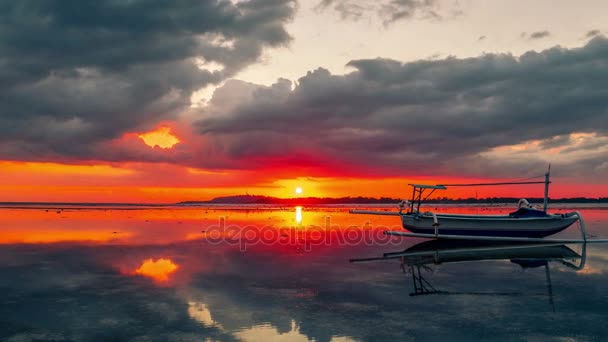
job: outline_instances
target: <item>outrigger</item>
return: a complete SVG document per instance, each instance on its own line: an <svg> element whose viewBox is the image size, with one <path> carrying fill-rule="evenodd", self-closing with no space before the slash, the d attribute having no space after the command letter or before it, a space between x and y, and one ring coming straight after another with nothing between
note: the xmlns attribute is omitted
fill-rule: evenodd
<svg viewBox="0 0 608 342"><path fill-rule="evenodd" d="M386 230L385 234L412 237L496 241L549 241L543 237L558 233L579 220L582 239L558 240L552 242L570 243L587 242L587 237L584 221L580 212L576 211L560 214L551 214L547 212L550 177L550 167L543 181L528 181L489 183L459 184L440 184L436 185L408 184L413 187L411 201L402 201L399 205L399 211L349 210L353 214L389 215L400 216L403 227L412 233ZM506 215L471 215L436 213L428 211L422 212L420 208L422 203L437 190L445 190L449 187L515 185L518 184L545 184L543 210L535 208L524 199L519 200L517 210ZM605 242L608 240L594 240L594 242Z"/></svg>

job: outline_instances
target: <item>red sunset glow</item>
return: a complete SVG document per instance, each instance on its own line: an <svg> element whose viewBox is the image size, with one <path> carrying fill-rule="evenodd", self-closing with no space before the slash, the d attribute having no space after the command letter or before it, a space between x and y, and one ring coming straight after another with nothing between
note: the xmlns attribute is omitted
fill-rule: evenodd
<svg viewBox="0 0 608 342"><path fill-rule="evenodd" d="M514 178L460 177L455 171L445 170L440 177L423 170L383 170L366 163L332 161L320 153L316 157L312 155L264 157L246 156L236 164L232 162L226 163L226 167L210 168L193 164L206 162L204 147L211 144L182 127L179 139L175 130L163 125L152 131L135 135L128 135L112 142L109 148L132 150L135 156L145 154L150 161L130 161L110 162L101 160L65 161L0 161L0 191L4 201L27 202L108 202L173 203L183 201L209 200L215 197L245 194L255 194L282 198L301 197L354 197L358 196L402 198L409 197L408 183L422 183L429 184L495 181L509 180ZM435 196L455 198L507 196L512 197L542 197L542 185L535 186L458 188L437 192ZM600 197L608 193L608 184L583 183L578 179L565 177L554 167L553 183L551 189L551 197ZM513 146L511 150L527 150L529 146ZM578 135L576 142L586 137ZM224 158L219 154L210 158ZM503 148L499 153L510 150Z"/></svg>
<svg viewBox="0 0 608 342"><path fill-rule="evenodd" d="M207 200L217 197L249 193L284 198L301 197L354 197L358 196L408 198L410 194L409 183L424 183L429 184L473 182L488 181L482 178L439 177L377 177L348 175L344 176L334 175L315 177L294 177L300 167L287 165L275 175L272 169L246 170L208 170L168 164L130 163L104 164L73 164L26 162L0 162L0 189L4 201L30 202L115 202L170 203L191 200ZM542 197L543 186L539 184L528 186L498 187L457 188L436 192L436 196L457 198L502 196L517 197ZM604 184L584 184L557 177L551 187L551 197L598 197L608 193L608 186ZM286 178L281 178L281 172L285 172Z"/></svg>
<svg viewBox="0 0 608 342"><path fill-rule="evenodd" d="M410 196L409 183L439 184L444 183L472 183L520 179L531 174L543 175L547 163L518 175L493 177L489 173L485 176L473 176L472 173L485 173L483 165L471 166L476 172L466 171L467 164L443 164L438 168L422 164L416 167L388 165L382 159L374 162L349 158L318 147L316 152L305 146L290 146L295 152L254 151L243 155L235 155L230 149L233 140L209 140L197 134L187 122L166 122L147 132L125 134L99 147L99 153L108 155L116 161L100 159L25 161L0 161L0 191L3 201L26 202L57 202L172 203L183 201L209 200L216 197L246 194L264 195L282 198L303 197L379 197L406 198ZM550 156L559 164L553 166L551 197L601 197L608 195L608 185L593 177L584 181L576 175L568 175L559 165L561 154L572 153L562 149L550 148ZM437 192L433 196L450 198L487 197L542 197L543 185L531 186L456 188ZM538 140L523 144L515 144L490 150L483 156L499 167L499 159L510 160L523 153L532 157L543 154ZM597 143L598 136L590 134L572 134L570 141L572 148ZM279 141L269 146L281 146Z"/></svg>

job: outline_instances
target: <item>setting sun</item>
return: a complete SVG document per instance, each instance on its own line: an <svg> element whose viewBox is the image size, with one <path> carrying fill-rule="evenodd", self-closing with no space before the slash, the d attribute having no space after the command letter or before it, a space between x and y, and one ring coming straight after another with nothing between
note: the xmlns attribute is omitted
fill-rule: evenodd
<svg viewBox="0 0 608 342"><path fill-rule="evenodd" d="M296 187L295 192L297 194L302 194L303 191L301 187Z"/></svg>

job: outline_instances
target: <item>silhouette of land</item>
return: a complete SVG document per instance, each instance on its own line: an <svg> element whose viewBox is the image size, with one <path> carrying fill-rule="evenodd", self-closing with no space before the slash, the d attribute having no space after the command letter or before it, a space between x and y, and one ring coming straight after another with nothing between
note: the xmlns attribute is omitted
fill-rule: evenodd
<svg viewBox="0 0 608 342"><path fill-rule="evenodd" d="M370 197L351 197L329 198L308 197L294 198L280 198L256 195L239 195L235 196L218 197L208 201L188 201L176 203L180 205L215 204L273 204L296 205L333 204L381 204L398 203L401 199L385 197L376 198ZM441 198L427 199L425 203L442 204L456 204L493 203L511 203L516 202L521 198L509 197L466 198L450 198L445 197ZM592 198L576 197L574 198L568 198L550 199L550 203L608 203L608 197ZM542 203L544 198L527 198L530 203Z"/></svg>

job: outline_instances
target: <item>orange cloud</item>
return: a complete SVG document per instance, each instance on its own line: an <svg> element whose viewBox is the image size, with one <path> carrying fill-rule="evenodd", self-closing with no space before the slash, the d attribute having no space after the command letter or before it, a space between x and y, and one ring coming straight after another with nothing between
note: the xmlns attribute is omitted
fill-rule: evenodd
<svg viewBox="0 0 608 342"><path fill-rule="evenodd" d="M168 127L160 127L155 130L138 135L139 138L143 140L145 144L153 148L157 146L163 149L169 149L176 145L180 141L176 136L171 133L171 129Z"/></svg>
<svg viewBox="0 0 608 342"><path fill-rule="evenodd" d="M49 162L26 162L4 161L0 161L0 168L3 173L21 174L25 173L51 175L62 175L60 176L73 175L100 176L122 176L132 174L133 170L124 169L101 164L94 165L84 164L75 165L73 164L65 164Z"/></svg>

